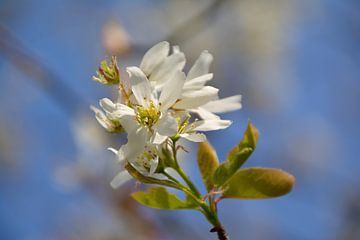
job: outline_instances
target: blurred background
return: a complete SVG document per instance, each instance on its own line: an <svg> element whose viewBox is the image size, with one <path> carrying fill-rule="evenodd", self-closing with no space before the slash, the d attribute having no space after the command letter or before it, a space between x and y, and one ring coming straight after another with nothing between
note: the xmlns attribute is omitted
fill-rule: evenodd
<svg viewBox="0 0 360 240"><path fill-rule="evenodd" d="M220 216L232 239L282 239L303 240L360 239L360 164L359 160L360 110L360 2L355 0L342 1L334 0L302 1L280 0L172 0L94 1L0 0L0 240L69 240L216 239L214 234L209 233L210 226L199 213L190 211L173 212L148 209L131 200L128 193L139 188L134 181L118 190L111 189L109 182L116 173L116 163L113 155L105 149L109 146L120 147L127 139L108 134L98 125L89 108L90 104L96 105L99 98L116 95L116 89L103 86L91 80L101 60L110 54L118 55L121 70L130 65L139 65L142 56L148 48L159 41L166 40L181 47L187 56L188 68L205 48L215 56L212 70L216 76L212 84L220 88L221 98L240 93L243 97L243 110L223 115L235 123L228 129L208 134L208 138L218 151L220 159L224 159L227 153L241 138L249 117L262 133L257 150L245 166L280 167L296 176L297 182L292 193L279 199L256 201L224 200L220 205ZM195 161L196 145L187 145L191 152L183 156L182 164L197 183L201 184Z"/></svg>

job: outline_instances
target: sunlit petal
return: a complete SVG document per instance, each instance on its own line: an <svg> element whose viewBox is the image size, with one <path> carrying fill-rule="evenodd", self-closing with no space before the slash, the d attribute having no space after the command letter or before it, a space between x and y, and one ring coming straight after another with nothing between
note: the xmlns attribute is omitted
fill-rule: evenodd
<svg viewBox="0 0 360 240"><path fill-rule="evenodd" d="M144 56L140 65L140 69L148 76L152 73L153 70L161 64L166 58L168 56L170 47L168 42L164 41L155 45L146 52Z"/></svg>

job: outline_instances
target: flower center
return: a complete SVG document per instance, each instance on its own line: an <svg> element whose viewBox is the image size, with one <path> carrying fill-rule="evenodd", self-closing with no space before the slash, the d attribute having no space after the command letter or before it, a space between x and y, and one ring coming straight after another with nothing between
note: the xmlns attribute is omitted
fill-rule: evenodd
<svg viewBox="0 0 360 240"><path fill-rule="evenodd" d="M137 111L136 118L139 123L144 126L149 127L153 126L159 119L161 114L157 109L155 106L156 105L152 102L151 102L149 107L147 108L140 106L137 109Z"/></svg>
<svg viewBox="0 0 360 240"><path fill-rule="evenodd" d="M143 154L139 155L137 158L137 162L144 166L146 168L150 169L150 161L156 158L156 156L157 156L155 151L151 150L145 150Z"/></svg>

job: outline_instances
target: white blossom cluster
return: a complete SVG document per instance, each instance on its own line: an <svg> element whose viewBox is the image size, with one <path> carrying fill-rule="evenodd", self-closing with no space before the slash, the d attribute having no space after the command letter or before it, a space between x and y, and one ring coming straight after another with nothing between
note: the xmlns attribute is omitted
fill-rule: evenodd
<svg viewBox="0 0 360 240"><path fill-rule="evenodd" d="M186 61L184 53L176 46L170 48L170 44L164 41L157 44L147 51L143 58L139 67L133 66L125 68L129 76L128 82L121 79L119 86L119 98L114 102L106 97L100 100L101 110L92 106L98 121L104 128L111 132L126 131L128 142L117 150L110 148L117 156L120 165L130 164L140 173L146 177L165 178L161 173L156 173L161 150L169 139L182 138L195 142L201 142L207 139L202 132L223 129L229 127L232 121L222 119L216 114L241 109L241 95L219 99L217 88L205 85L214 77L209 71L213 56L207 51L203 51L190 69L187 74L183 71ZM110 184L116 188L131 178L124 168L114 179ZM191 118L193 113L201 119Z"/></svg>

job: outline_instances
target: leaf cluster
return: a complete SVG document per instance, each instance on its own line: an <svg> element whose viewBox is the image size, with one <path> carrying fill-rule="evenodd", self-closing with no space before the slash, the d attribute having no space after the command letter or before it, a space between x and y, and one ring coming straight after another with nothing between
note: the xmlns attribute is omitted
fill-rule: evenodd
<svg viewBox="0 0 360 240"><path fill-rule="evenodd" d="M161 185L166 187L175 188L185 192L187 196L186 200L181 200L174 194L170 193L163 187L152 187L146 192L136 192L132 194L133 198L140 203L149 207L160 209L174 210L185 209L201 209L201 205L205 203L204 199L209 198L210 209L216 209L216 205L220 200L228 198L239 199L263 199L279 197L288 193L291 191L295 181L294 177L288 173L279 169L265 168L241 168L255 150L259 139L259 133L256 127L249 121L247 128L241 140L229 153L225 161L220 164L216 152L209 142L204 142L199 144L197 161L201 176L205 186L208 192L203 199L196 199L196 195L189 189L179 183L168 180L161 180L144 177L128 164L127 169L133 177L144 183ZM218 199L215 199L214 195L219 195ZM168 155L167 159L171 159Z"/></svg>

